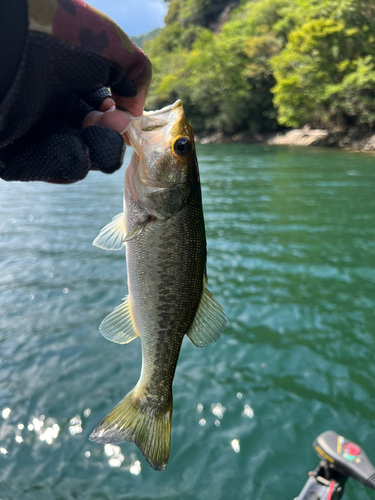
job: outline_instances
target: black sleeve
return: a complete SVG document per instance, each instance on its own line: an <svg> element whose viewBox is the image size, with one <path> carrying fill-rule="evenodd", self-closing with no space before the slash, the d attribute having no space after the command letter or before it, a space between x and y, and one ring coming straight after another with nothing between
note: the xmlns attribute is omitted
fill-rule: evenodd
<svg viewBox="0 0 375 500"><path fill-rule="evenodd" d="M1 70L0 75L0 106L14 79L18 65L21 59L26 41L28 20L27 17L27 9L26 0L0 0L0 66Z"/></svg>
<svg viewBox="0 0 375 500"><path fill-rule="evenodd" d="M138 87L151 71L147 57L133 46L126 35L110 20L79 0L0 0L0 178L9 181L37 181L69 183L83 179L90 170L99 170L105 173L111 173L121 167L125 146L124 140L120 134L107 128L95 126L82 128L84 117L94 108L98 109L103 98L110 95L109 87L125 97L136 97ZM108 52L98 51L80 40L89 31L91 25L105 32ZM51 19L52 33L45 29L43 14L50 14L48 6L56 8ZM66 16L66 10L73 2L81 17L77 26L73 23L75 14ZM75 44L61 35L57 36L58 30L78 38L79 43ZM41 15L41 25L38 16L32 17L31 5L38 6L36 13Z"/></svg>

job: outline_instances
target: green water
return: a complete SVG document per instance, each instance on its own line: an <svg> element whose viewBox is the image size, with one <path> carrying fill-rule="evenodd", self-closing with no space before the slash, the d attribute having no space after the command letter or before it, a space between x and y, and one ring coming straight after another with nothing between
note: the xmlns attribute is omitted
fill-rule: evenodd
<svg viewBox="0 0 375 500"><path fill-rule="evenodd" d="M208 242L208 272L210 289L226 310L229 325L219 342L205 349L197 349L185 339L174 381L174 410L170 461L165 474L152 471L134 444L125 443L118 449L92 443L87 438L101 418L135 385L141 369L140 339L122 347L101 338L97 326L126 293L126 270L123 252L106 252L90 245L101 228L122 209L123 170L109 177L92 172L84 182L70 186L39 184L0 184L0 500L38 500L205 499L291 500L300 492L308 473L318 463L311 442L322 431L332 429L363 445L370 458L375 462L375 325L375 173L374 156L327 150L275 148L238 145L207 145L198 148ZM352 480L347 485L346 498L356 500L373 499L375 494Z"/></svg>

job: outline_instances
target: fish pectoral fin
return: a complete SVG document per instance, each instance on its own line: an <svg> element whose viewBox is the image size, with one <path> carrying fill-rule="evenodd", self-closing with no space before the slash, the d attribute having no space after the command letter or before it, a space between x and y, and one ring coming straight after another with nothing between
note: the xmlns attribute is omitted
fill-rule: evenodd
<svg viewBox="0 0 375 500"><path fill-rule="evenodd" d="M125 244L124 241L126 233L125 222L123 213L120 213L112 219L112 221L103 228L93 242L93 245L106 250L112 250L114 251L119 250L124 247Z"/></svg>
<svg viewBox="0 0 375 500"><path fill-rule="evenodd" d="M130 241L131 240L140 234L146 226L149 221L147 218L146 220L137 222L137 223L133 229L129 231L124 238L124 242Z"/></svg>
<svg viewBox="0 0 375 500"><path fill-rule="evenodd" d="M114 309L102 322L99 328L100 333L108 340L121 344L126 344L130 342L134 339L139 336L134 326L129 298L129 296L126 296L121 304Z"/></svg>
<svg viewBox="0 0 375 500"><path fill-rule="evenodd" d="M119 444L123 442L134 442L138 447L150 465L157 471L164 471L167 465L170 449L170 444L171 424L173 403L171 398L167 403L163 409L153 407L150 403L145 404L139 396L139 391L133 389L100 423L88 438L92 441L105 444Z"/></svg>
<svg viewBox="0 0 375 500"><path fill-rule="evenodd" d="M226 316L222 307L214 298L204 284L201 300L195 317L191 327L187 334L194 345L198 347L204 347L212 344L217 341L224 330L227 322Z"/></svg>

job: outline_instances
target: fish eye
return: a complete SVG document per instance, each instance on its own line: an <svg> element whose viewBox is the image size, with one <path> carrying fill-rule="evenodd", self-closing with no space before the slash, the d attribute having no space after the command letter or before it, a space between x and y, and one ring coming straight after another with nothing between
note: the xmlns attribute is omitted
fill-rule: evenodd
<svg viewBox="0 0 375 500"><path fill-rule="evenodd" d="M186 157L190 154L191 150L191 144L190 140L186 137L178 137L173 144L173 150L175 154L176 155L181 158L185 158Z"/></svg>

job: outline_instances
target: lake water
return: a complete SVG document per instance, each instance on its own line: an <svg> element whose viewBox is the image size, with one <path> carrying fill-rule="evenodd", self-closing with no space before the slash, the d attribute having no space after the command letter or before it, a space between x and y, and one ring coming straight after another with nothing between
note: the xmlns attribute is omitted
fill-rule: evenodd
<svg viewBox="0 0 375 500"><path fill-rule="evenodd" d="M71 500L174 499L291 500L300 492L309 471L319 463L311 444L319 433L331 429L363 445L375 464L375 156L338 151L240 145L207 145L198 147L208 244L208 272L210 289L226 310L229 325L219 342L207 348L197 349L185 338L174 382L174 409L170 460L166 473L152 471L135 445L127 442L117 448L92 443L87 438L99 421L137 382L141 365L140 339L122 347L107 341L98 333L98 325L127 292L124 252L106 252L90 245L100 229L122 210L123 170L111 176L91 172L85 181L69 186L0 182L0 500ZM350 479L346 488L347 499L360 500L374 498L374 493Z"/></svg>

